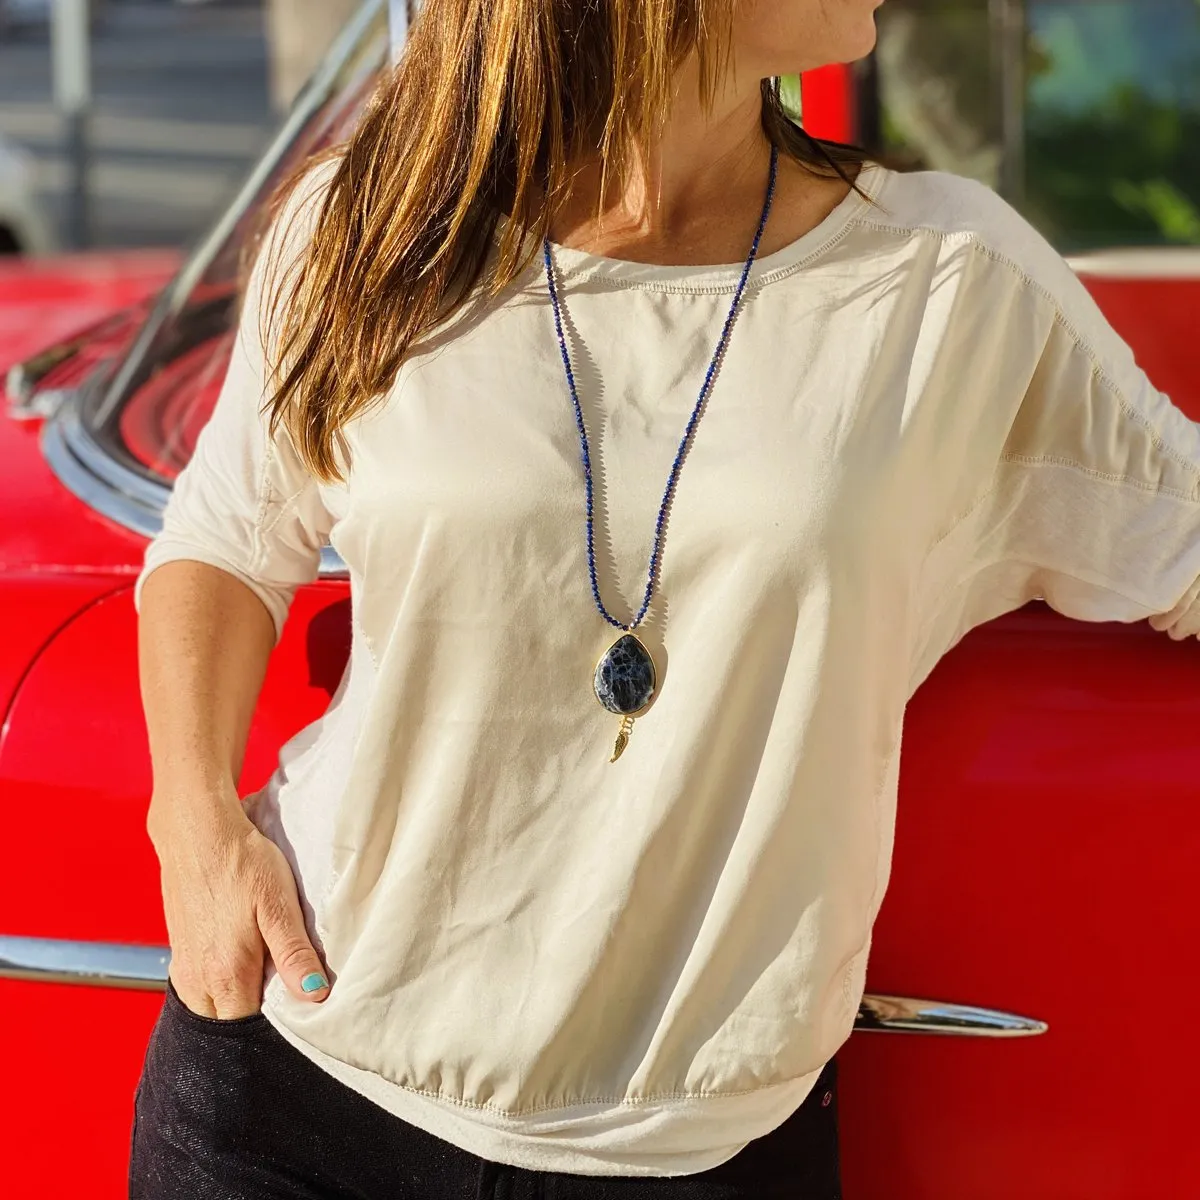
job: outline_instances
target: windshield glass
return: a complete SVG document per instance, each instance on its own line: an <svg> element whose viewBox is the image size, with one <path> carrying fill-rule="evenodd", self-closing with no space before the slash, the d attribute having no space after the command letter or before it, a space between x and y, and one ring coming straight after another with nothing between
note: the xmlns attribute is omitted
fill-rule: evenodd
<svg viewBox="0 0 1200 1200"><path fill-rule="evenodd" d="M91 434L114 458L149 478L171 482L191 457L197 435L210 416L225 375L232 348L242 249L259 230L262 209L279 183L306 158L345 138L388 59L386 0L369 0L349 25L294 106L279 135L232 206L164 294L109 384L87 398L82 417Z"/></svg>

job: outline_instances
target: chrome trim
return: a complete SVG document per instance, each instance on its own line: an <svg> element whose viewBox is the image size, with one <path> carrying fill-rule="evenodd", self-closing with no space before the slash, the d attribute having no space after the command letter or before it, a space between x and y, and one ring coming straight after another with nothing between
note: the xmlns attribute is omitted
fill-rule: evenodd
<svg viewBox="0 0 1200 1200"><path fill-rule="evenodd" d="M41 352L11 366L6 373L4 388L8 402L8 416L20 420L48 416L69 393L69 389L52 389L39 391L38 384L52 370L75 355L84 343L83 339L69 339L51 346Z"/></svg>
<svg viewBox="0 0 1200 1200"><path fill-rule="evenodd" d="M281 127L220 219L189 258L173 281L164 289L112 379L94 419L98 426L107 423L113 406L119 404L143 362L144 356L166 320L181 311L189 295L233 232L234 228L257 198L302 129L331 97L339 75L382 10L387 0L365 0L356 14L348 21L306 85L297 96Z"/></svg>
<svg viewBox="0 0 1200 1200"><path fill-rule="evenodd" d="M33 389L24 392L24 379L20 374L20 364L11 369L9 376L10 384L8 392L11 399L6 411L9 418L16 421L48 420L65 404L69 403L74 394L75 389ZM15 376L16 386L10 385Z"/></svg>
<svg viewBox="0 0 1200 1200"><path fill-rule="evenodd" d="M1147 247L1112 248L1082 253L1068 257L1066 261L1078 273L1107 277L1131 279L1161 279L1192 278L1200 280L1200 246L1163 246Z"/></svg>
<svg viewBox="0 0 1200 1200"><path fill-rule="evenodd" d="M44 458L60 482L90 508L120 525L148 538L155 536L162 528L163 514L171 489L167 484L144 475L117 461L93 438L81 417L81 408L86 396L86 388L71 394L52 420L47 421L41 432L41 447ZM344 579L349 575L346 565L334 549L328 545L322 548L318 577Z"/></svg>
<svg viewBox="0 0 1200 1200"><path fill-rule="evenodd" d="M0 935L0 978L145 990L165 989L170 951L161 947ZM898 1032L977 1037L1010 1037L1043 1034L1048 1028L1044 1022L1004 1012L943 1002L891 996L868 995L863 998L855 1025L857 1031Z"/></svg>
<svg viewBox="0 0 1200 1200"><path fill-rule="evenodd" d="M1002 1011L938 1001L868 994L863 998L855 1024L856 1031L879 1032L902 1032L936 1035L984 1037L1020 1037L1040 1035L1048 1031L1047 1022Z"/></svg>
<svg viewBox="0 0 1200 1200"><path fill-rule="evenodd" d="M170 494L170 486L138 473L113 458L96 442L82 420L81 408L91 389L90 384L76 391L41 430L41 448L46 462L63 485L91 508L128 529L149 537L161 529L162 513Z"/></svg>
<svg viewBox="0 0 1200 1200"><path fill-rule="evenodd" d="M216 225L154 302L140 330L119 360L94 373L81 387L48 396L44 406L35 400L27 402L46 409L40 444L47 463L65 487L91 508L116 523L148 538L161 531L163 513L170 495L170 486L113 457L89 432L89 426L101 428L126 391L163 324L183 307L195 286L295 141L297 135L333 94L345 66L352 63L386 0L365 0L355 15L349 20L309 82L305 85L274 139ZM346 578L349 573L337 552L327 545L322 551L319 573L322 578ZM20 392L30 383L19 370L10 381ZM93 406L86 425L81 414Z"/></svg>
<svg viewBox="0 0 1200 1200"><path fill-rule="evenodd" d="M170 954L168 948L162 947L10 936L0 936L0 978L23 980L46 983L65 983L139 990L164 990Z"/></svg>

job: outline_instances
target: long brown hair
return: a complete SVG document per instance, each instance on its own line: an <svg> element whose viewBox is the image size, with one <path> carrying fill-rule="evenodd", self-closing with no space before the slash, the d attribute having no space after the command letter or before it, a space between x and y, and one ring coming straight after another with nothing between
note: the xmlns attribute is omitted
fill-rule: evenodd
<svg viewBox="0 0 1200 1200"><path fill-rule="evenodd" d="M269 388L270 431L283 421L306 468L328 483L345 477L335 453L343 426L389 389L401 364L416 342L456 311L479 282L503 212L508 214L486 285L494 296L529 264L568 190L573 165L598 153L602 166L601 200L609 183L623 183L638 147L647 145L668 110L675 70L691 52L700 57L702 102L709 104L725 64L734 0L426 0L399 66L383 78L349 140L331 153L331 172L311 237L285 281L279 275L264 306L264 327L277 327ZM763 82L762 126L775 144L815 174L854 182L845 167L865 161L858 148L812 139L792 122L781 103L777 82ZM285 184L271 210L278 212L313 166L310 162Z"/></svg>

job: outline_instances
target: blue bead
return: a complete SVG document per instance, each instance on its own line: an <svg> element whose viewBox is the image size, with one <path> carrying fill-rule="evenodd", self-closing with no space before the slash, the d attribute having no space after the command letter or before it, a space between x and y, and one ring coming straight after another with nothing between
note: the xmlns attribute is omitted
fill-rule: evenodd
<svg viewBox="0 0 1200 1200"><path fill-rule="evenodd" d="M654 663L648 652L637 637L627 633L616 641L601 658L594 675L594 690L599 701L608 711L622 715L636 713L648 704L655 691L656 681Z"/></svg>
<svg viewBox="0 0 1200 1200"><path fill-rule="evenodd" d="M771 210L777 181L778 150L772 146L767 192L758 226L698 397L677 450L657 516L650 563L642 604L630 626L636 628L647 611L657 582L662 537L667 514L681 470L683 461L729 339ZM548 236L543 237L543 260L557 337L580 440L580 454L585 476L587 554L592 595L598 611L605 620L619 628L627 628L608 613L600 596L595 563L593 514L594 500L590 455L585 425L567 342ZM650 669L650 693L654 688L652 663ZM612 707L613 712L625 713L633 710Z"/></svg>

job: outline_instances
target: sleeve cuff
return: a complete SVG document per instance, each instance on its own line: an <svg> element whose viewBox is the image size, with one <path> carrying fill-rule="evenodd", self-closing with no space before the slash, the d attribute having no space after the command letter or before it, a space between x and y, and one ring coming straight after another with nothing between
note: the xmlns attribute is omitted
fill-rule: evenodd
<svg viewBox="0 0 1200 1200"><path fill-rule="evenodd" d="M189 561L201 563L221 570L237 579L253 592L268 611L274 625L276 645L280 639L295 590L295 586L273 585L248 574L225 558L207 549L187 543L174 543L160 537L151 543L147 551L143 566L135 582L133 597L135 610L140 614L142 589L150 574L160 566L173 561Z"/></svg>

